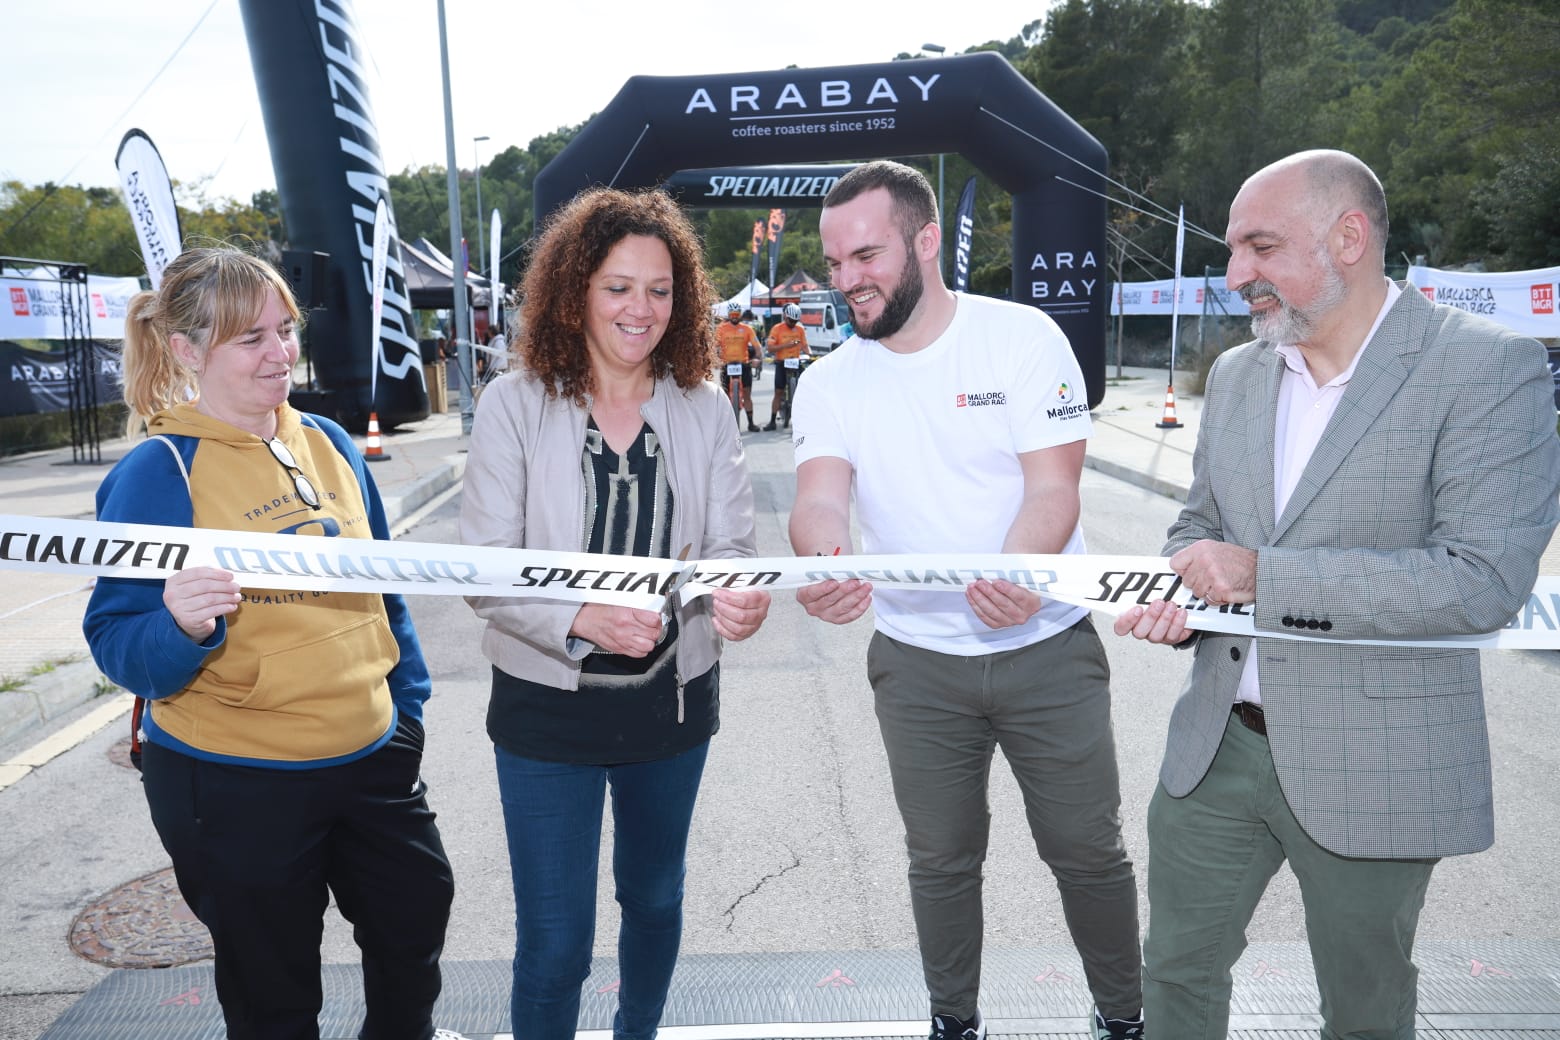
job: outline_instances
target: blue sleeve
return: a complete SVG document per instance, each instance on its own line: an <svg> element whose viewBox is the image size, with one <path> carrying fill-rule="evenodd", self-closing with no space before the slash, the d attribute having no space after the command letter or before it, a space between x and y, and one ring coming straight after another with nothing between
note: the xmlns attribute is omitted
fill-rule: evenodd
<svg viewBox="0 0 1560 1040"><path fill-rule="evenodd" d="M405 598L398 594L383 594L383 600L390 628L400 650L399 661L386 678L399 713L421 722L424 702L431 696L431 680ZM343 428L325 417L309 414L303 420L324 432L338 451L351 465L357 478L367 510L371 533L376 540L391 541L382 500L361 453Z"/></svg>
<svg viewBox="0 0 1560 1040"><path fill-rule="evenodd" d="M218 617L216 630L204 645L195 642L181 630L163 603L163 580L98 578L83 620L83 631L98 669L114 683L144 698L160 700L187 687L207 655L222 645L226 635L225 619ZM148 441L131 450L106 476L96 494L97 519L107 522L139 523L189 527L193 524L192 506L185 481L164 444ZM175 437L189 466L197 443L190 438Z"/></svg>

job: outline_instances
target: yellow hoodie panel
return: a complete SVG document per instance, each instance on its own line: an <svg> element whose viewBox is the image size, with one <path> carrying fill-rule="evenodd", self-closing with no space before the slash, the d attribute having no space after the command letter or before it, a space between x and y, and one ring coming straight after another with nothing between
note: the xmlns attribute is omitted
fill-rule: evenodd
<svg viewBox="0 0 1560 1040"><path fill-rule="evenodd" d="M177 740L214 754L284 761L312 761L352 754L382 737L395 716L386 677L400 657L380 595L371 593L303 592L243 588L240 607L227 617L226 641L209 655L185 691L152 703L156 724ZM303 537L372 538L367 513L355 472L322 431L301 424L297 413L285 405L278 411L278 435L322 498L322 509L314 510L297 498L290 471L277 462L262 439L201 414L187 404L156 415L148 432L201 438L189 472L195 527L261 533L291 533Z"/></svg>

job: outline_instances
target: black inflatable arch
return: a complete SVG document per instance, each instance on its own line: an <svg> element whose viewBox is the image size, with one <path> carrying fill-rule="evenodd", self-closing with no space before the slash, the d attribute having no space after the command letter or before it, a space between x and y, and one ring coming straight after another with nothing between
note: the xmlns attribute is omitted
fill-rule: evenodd
<svg viewBox="0 0 1560 1040"><path fill-rule="evenodd" d="M773 163L838 162L849 159L958 152L1013 197L1013 299L1045 310L1068 335L1085 377L1091 409L1104 397L1107 286L1104 282L1106 154L1101 144L1029 83L1000 54L985 53L864 65L686 77L632 77L613 99L537 177L534 188L537 223L580 190L599 183L628 188L658 185L687 168Z"/></svg>

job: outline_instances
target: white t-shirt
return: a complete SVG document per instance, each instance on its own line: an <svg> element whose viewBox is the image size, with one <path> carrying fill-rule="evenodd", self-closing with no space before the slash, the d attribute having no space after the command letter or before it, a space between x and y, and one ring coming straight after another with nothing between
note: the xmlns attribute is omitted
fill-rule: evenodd
<svg viewBox="0 0 1560 1040"><path fill-rule="evenodd" d="M903 356L859 335L816 362L799 382L792 413L796 465L821 457L843 458L853 466L853 496L865 553L999 553L1021 504L1024 484L1018 454L1088 439L1092 431L1083 376L1064 334L1043 311L1023 305L959 293L955 317L941 337L921 351ZM994 631L976 617L961 592L874 589L876 628L892 638L926 649L964 657L1029 646L1075 623L1086 610L1050 600L1024 625ZM1081 529L1075 528L1063 552L1085 552Z"/></svg>

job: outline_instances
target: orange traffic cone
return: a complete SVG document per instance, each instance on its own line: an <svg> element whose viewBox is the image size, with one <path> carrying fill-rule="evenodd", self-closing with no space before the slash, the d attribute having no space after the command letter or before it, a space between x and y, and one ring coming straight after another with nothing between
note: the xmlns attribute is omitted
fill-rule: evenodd
<svg viewBox="0 0 1560 1040"><path fill-rule="evenodd" d="M1166 429L1183 427L1176 417L1174 388L1172 384L1168 384L1163 416L1161 420L1156 423L1156 427Z"/></svg>
<svg viewBox="0 0 1560 1040"><path fill-rule="evenodd" d="M374 462L388 460L391 456L382 449L380 431L376 412L371 411L369 419L366 445L364 454L367 461Z"/></svg>

